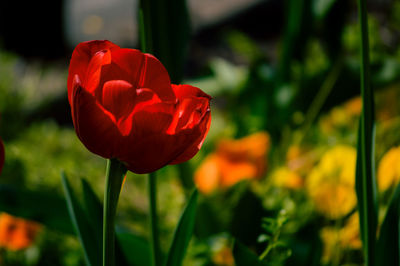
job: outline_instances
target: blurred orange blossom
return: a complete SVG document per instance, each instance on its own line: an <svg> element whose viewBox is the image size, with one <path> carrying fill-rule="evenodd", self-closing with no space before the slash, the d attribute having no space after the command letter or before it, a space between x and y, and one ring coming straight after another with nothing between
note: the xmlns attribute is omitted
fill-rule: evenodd
<svg viewBox="0 0 400 266"><path fill-rule="evenodd" d="M35 238L41 227L38 223L20 218L15 217L6 213L0 213L0 247L15 251L24 249L30 246L33 242Z"/></svg>
<svg viewBox="0 0 400 266"><path fill-rule="evenodd" d="M259 132L243 138L235 140L231 139L222 139L218 144L215 152L208 155L204 160L195 173L194 180L199 190L204 193L210 193L218 188L226 188L231 186L242 180L262 177L265 173L267 166L266 156L270 147L270 138L267 132Z"/></svg>

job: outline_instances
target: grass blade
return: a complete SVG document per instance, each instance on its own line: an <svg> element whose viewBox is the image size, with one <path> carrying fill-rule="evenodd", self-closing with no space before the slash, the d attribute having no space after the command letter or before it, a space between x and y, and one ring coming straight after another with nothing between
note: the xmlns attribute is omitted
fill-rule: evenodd
<svg viewBox="0 0 400 266"><path fill-rule="evenodd" d="M380 232L379 238L377 243L376 258L376 265L384 265L389 266L396 265L400 265L400 251L399 253L400 245L400 236L399 238L400 231L399 227L400 215L400 183L396 189L393 195L388 209L384 220L381 227Z"/></svg>
<svg viewBox="0 0 400 266"><path fill-rule="evenodd" d="M74 227L83 248L85 257L85 261L87 265L92 265L94 266L101 265L101 250L98 249L96 243L94 243L95 235L91 228L89 223L86 218L86 216L81 206L77 200L72 188L65 175L65 173L62 173L62 183L66 198L68 210Z"/></svg>
<svg viewBox="0 0 400 266"><path fill-rule="evenodd" d="M166 266L178 266L182 264L183 259L194 229L195 220L198 194L198 190L194 190L184 211L182 215L176 228L171 246L167 257Z"/></svg>
<svg viewBox="0 0 400 266"><path fill-rule="evenodd" d="M374 151L375 128L374 117L374 98L373 91L370 85L369 54L368 29L366 0L358 0L359 21L361 34L361 69L360 73L362 101L363 106L358 134L357 160L356 175L356 188L360 218L361 237L363 242L364 257L366 265L373 265L375 260L374 258L375 252L378 209L378 200L375 174Z"/></svg>
<svg viewBox="0 0 400 266"><path fill-rule="evenodd" d="M164 65L168 71L173 83L179 83L182 79L183 75L183 71L190 33L190 22L186 4L186 0L172 0L168 1L162 0L140 0L139 17L140 33L142 48L145 52L154 54Z"/></svg>

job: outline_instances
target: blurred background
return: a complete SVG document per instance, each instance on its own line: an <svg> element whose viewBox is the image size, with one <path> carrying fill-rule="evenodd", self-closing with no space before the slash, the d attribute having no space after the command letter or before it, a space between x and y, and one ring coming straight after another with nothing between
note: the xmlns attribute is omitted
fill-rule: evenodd
<svg viewBox="0 0 400 266"><path fill-rule="evenodd" d="M354 188L354 174L358 121L361 110L359 78L360 39L356 1L336 0L187 0L187 7L191 29L182 71L183 82L200 88L212 96L212 126L202 150L189 162L182 165L164 167L159 174L159 209L163 252L167 250L173 231L191 190L196 186L201 191L194 234L184 265L233 265L232 244L235 238L272 265L363 265ZM79 141L74 132L67 97L66 83L70 57L75 46L84 40L107 39L122 47L138 49L138 0L45 0L37 2L2 1L0 9L0 135L5 145L6 157L0 180L0 265L84 265L83 253L68 216L59 172L65 171L80 196L80 177L88 182L100 200L103 196L105 160L90 153ZM368 4L372 85L375 91L377 127L376 160L382 219L394 188L400 178L400 105L400 2L393 0L369 0ZM147 180L144 176L129 173L121 195L117 217L119 237L137 248L144 257L148 254ZM146 265L145 259L131 265Z"/></svg>

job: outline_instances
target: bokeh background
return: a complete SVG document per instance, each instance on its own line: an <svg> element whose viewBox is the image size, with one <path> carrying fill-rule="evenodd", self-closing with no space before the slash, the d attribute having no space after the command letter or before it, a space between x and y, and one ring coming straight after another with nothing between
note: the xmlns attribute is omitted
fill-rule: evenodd
<svg viewBox="0 0 400 266"><path fill-rule="evenodd" d="M210 131L201 151L189 162L179 166L169 166L159 171L159 210L162 249L166 251L181 212L192 189L196 186L200 192L195 229L185 260L185 265L234 265L232 245L235 238L271 265L363 265L354 187L357 129L361 107L359 77L360 35L358 26L356 1L336 0L187 0L191 31L182 74L183 82L200 88L212 96L212 122ZM79 42L96 39L107 39L122 47L140 48L138 36L138 0L46 0L38 2L2 1L0 8L0 134L5 146L6 158L0 181L0 265L84 265L83 253L75 234L68 214L59 174L64 170L76 191L80 193L80 178L86 179L100 200L103 196L106 160L90 153L79 141L74 132L67 97L66 83L70 58L73 49ZM400 35L400 2L395 0L369 0L368 4L372 87L375 91L377 128L376 151L377 178L380 197L380 215L382 220L395 186L400 178ZM121 195L117 217L119 237L131 240L134 247L145 257L148 253L148 209L146 176L129 173Z"/></svg>

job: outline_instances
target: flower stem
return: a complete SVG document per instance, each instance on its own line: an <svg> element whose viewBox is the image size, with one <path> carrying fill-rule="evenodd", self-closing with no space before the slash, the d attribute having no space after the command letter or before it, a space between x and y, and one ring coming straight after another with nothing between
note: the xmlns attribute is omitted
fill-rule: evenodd
<svg viewBox="0 0 400 266"><path fill-rule="evenodd" d="M150 216L151 234L152 257L152 265L157 266L161 265L161 253L159 241L158 221L157 212L157 202L156 193L157 189L156 188L156 176L155 172L148 174L148 183L149 205Z"/></svg>
<svg viewBox="0 0 400 266"><path fill-rule="evenodd" d="M124 177L127 171L126 167L122 163L115 159L109 159L107 162L106 178L104 198L103 223L103 266L115 266L115 218L117 206L118 201L123 182Z"/></svg>

